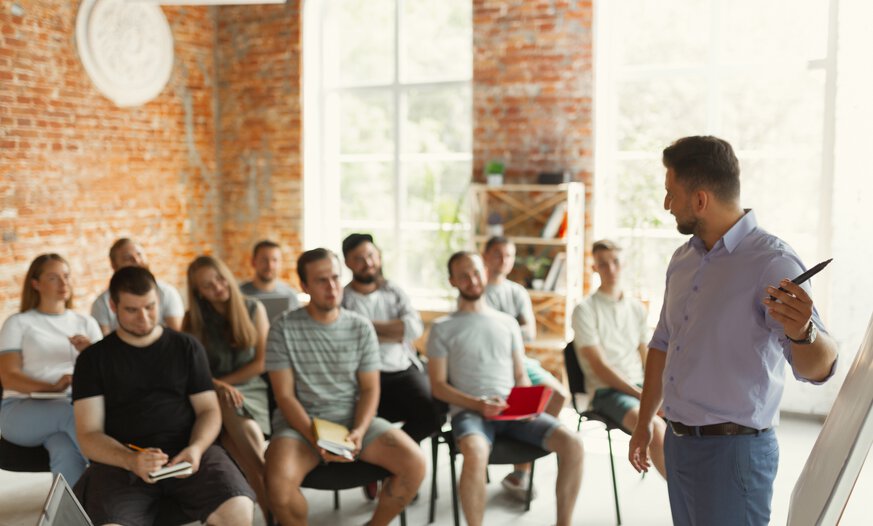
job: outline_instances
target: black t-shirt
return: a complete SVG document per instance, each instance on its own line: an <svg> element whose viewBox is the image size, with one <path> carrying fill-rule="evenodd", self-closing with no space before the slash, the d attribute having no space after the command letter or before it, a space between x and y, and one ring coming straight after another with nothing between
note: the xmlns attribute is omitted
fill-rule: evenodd
<svg viewBox="0 0 873 526"><path fill-rule="evenodd" d="M164 328L162 336L148 347L134 347L121 340L115 332L87 348L77 359L73 377L73 401L103 395L105 406L104 430L106 434L124 444L130 443L142 447L158 447L171 456L188 446L195 416L188 396L214 389L205 351L201 344L192 336Z"/></svg>

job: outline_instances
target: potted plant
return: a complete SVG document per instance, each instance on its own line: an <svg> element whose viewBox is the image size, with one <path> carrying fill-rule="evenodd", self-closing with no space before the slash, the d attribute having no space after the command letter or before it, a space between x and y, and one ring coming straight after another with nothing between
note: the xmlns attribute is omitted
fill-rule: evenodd
<svg viewBox="0 0 873 526"><path fill-rule="evenodd" d="M552 261L550 258L539 255L529 254L524 260L524 265L529 270L531 279L530 288L537 290L542 290L545 278Z"/></svg>
<svg viewBox="0 0 873 526"><path fill-rule="evenodd" d="M504 163L494 160L496 161L490 161L486 166L486 181L489 186L499 186L503 184L503 179L505 171L505 167Z"/></svg>

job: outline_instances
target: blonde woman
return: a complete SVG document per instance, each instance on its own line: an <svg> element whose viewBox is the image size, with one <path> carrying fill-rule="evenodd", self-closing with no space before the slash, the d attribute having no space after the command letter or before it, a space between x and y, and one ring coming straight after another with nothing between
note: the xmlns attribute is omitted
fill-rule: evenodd
<svg viewBox="0 0 873 526"><path fill-rule="evenodd" d="M50 253L38 256L30 265L23 284L20 312L8 318L0 331L0 380L3 386L3 399L0 408L0 428L5 439L22 446L44 446L49 452L51 473L61 473L70 484L75 484L86 467L86 461L78 446L69 388L76 359L81 351L103 336L94 318L71 311L73 294L69 265L59 254Z"/></svg>
<svg viewBox="0 0 873 526"><path fill-rule="evenodd" d="M260 375L264 372L266 342L269 324L264 307L256 300L243 296L227 266L218 259L210 256L200 256L189 265L187 273L189 309L183 321L183 329L197 338L205 347L222 412L223 426L220 438L223 445L240 466L256 494L262 510L266 514L268 510L264 488L264 434L269 432L267 385Z"/></svg>

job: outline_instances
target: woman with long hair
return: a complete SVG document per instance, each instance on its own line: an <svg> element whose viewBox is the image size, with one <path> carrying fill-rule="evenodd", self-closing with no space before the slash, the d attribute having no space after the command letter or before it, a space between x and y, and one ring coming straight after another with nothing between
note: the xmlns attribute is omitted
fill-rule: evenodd
<svg viewBox="0 0 873 526"><path fill-rule="evenodd" d="M222 412L223 428L220 437L222 444L240 466L256 494L264 515L269 512L264 487L264 434L270 431L268 406L267 385L261 376L264 370L267 338L269 323L264 306L256 300L242 295L231 272L223 262L211 256L199 256L189 266L187 272L188 310L183 321L183 330L195 336L205 347Z"/></svg>
<svg viewBox="0 0 873 526"><path fill-rule="evenodd" d="M0 428L5 439L22 446L44 446L49 452L51 473L61 473L72 486L79 479L87 463L78 446L70 392L73 369L79 353L103 336L94 318L72 311L72 284L68 262L58 254L49 253L35 257L28 270L23 284L20 312L8 318L0 331L0 381L3 387L3 398L0 407Z"/></svg>

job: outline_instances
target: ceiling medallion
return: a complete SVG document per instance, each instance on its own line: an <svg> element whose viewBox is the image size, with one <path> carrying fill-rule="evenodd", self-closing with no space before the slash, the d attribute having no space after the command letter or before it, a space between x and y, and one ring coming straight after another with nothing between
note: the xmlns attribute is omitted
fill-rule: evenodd
<svg viewBox="0 0 873 526"><path fill-rule="evenodd" d="M159 95L169 80L173 67L173 38L169 24L160 6L122 0L83 0L78 11L76 26L76 40L80 59L86 71L98 90L120 107L130 107L145 104Z"/></svg>

